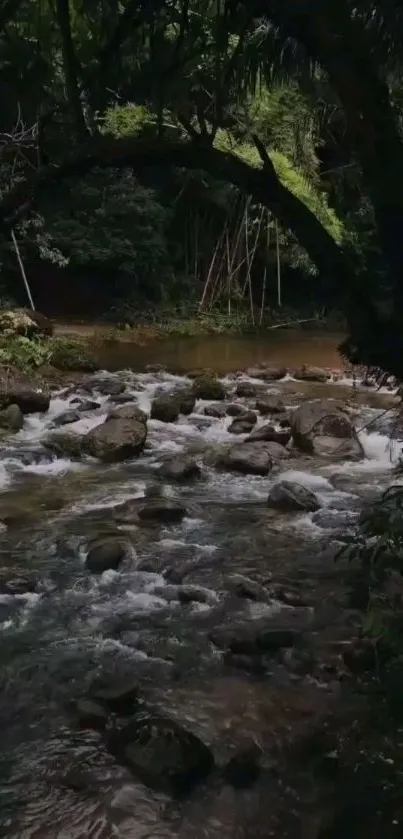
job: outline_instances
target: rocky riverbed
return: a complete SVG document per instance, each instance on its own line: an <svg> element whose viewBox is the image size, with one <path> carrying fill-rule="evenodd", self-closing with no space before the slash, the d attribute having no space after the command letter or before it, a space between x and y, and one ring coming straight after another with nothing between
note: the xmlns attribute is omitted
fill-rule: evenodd
<svg viewBox="0 0 403 839"><path fill-rule="evenodd" d="M360 623L348 594L348 566L333 561L340 546L351 539L362 507L388 485L402 445L398 428L390 441L392 415L383 413L394 397L362 390L357 398L347 381L330 385L307 374L300 383L280 370L262 367L219 379L209 372L176 377L156 366L143 373L95 374L50 395L14 383L0 394L2 438L0 456L2 554L0 570L1 684L0 826L10 839L79 839L83 837L138 839L256 837L325 837L334 816L331 780L316 764L333 750L316 744L323 732L344 731L356 717L357 707L348 695L349 672L344 654Z"/></svg>

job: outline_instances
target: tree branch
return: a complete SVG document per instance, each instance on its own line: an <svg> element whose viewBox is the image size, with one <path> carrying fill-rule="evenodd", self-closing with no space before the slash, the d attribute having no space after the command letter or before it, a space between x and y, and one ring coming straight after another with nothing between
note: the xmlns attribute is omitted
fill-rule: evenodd
<svg viewBox="0 0 403 839"><path fill-rule="evenodd" d="M8 230L35 205L41 196L66 178L82 176L93 168L119 168L130 167L137 171L154 166L180 167L197 170L203 169L216 178L233 184L270 210L286 229L290 229L298 239L322 273L338 280L352 273L346 255L309 209L280 182L272 163L264 169L253 167L235 155L198 142L153 142L130 138L96 138L85 145L58 167L48 167L15 187L0 203L0 228Z"/></svg>

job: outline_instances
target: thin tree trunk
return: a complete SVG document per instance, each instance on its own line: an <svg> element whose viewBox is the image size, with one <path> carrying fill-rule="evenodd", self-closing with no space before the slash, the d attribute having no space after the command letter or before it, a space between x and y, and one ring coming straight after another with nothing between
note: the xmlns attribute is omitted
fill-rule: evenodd
<svg viewBox="0 0 403 839"><path fill-rule="evenodd" d="M281 280L281 264L280 259L279 236L279 228L277 220L276 223L276 258L277 280L277 302L279 309L282 305Z"/></svg>
<svg viewBox="0 0 403 839"><path fill-rule="evenodd" d="M264 311L266 290L267 278L267 265L268 257L270 246L270 215L267 210L267 219L266 242L266 246L265 265L263 279L262 289L261 306L259 322L259 326L261 326L263 321L263 317Z"/></svg>
<svg viewBox="0 0 403 839"><path fill-rule="evenodd" d="M80 95L78 78L80 73L72 36L70 14L69 0L57 0L57 18L60 30L62 41L62 48L64 68L68 97L74 120L76 133L79 140L85 139L88 133L84 117Z"/></svg>

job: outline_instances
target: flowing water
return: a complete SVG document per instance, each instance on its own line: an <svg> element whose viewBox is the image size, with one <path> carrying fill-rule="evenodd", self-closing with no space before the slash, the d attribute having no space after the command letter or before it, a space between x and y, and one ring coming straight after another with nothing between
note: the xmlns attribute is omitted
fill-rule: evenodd
<svg viewBox="0 0 403 839"><path fill-rule="evenodd" d="M279 714L278 683L268 695L265 683L227 668L208 640L208 631L232 619L258 617L287 607L275 599L267 604L232 598L227 579L237 571L265 584L272 575L287 587L304 580L305 590L323 585L317 563L324 563L333 533L355 524L360 500L387 486L402 443L391 441L381 415L390 397L362 391L355 419L358 428L373 423L359 433L367 456L361 463L330 463L294 454L266 478L220 472L212 466L212 456L222 445L239 440L228 432L230 418L212 419L203 415L204 402L198 402L192 415L170 424L149 420L147 446L142 457L124 464L106 466L90 461L51 460L41 445L60 415L71 406L77 392L55 393L48 414L26 417L23 430L0 445L0 519L8 523L1 533L2 573L36 580L29 593L0 595L0 732L0 833L10 839L144 839L288 836L293 832L272 833L267 826L272 803L266 792L243 795L224 785L201 790L180 808L138 783L109 756L98 733L78 730L69 703L84 694L94 676L132 674L161 710L186 725L212 747L218 760L226 760L233 747L260 737L270 714ZM126 530L133 546L131 560L120 569L95 577L85 570L85 543L107 523L114 505L141 496L156 483L163 494L182 502L188 512L180 524ZM193 341L182 342L175 363L173 344L139 350L126 347L124 366L139 369L148 361L163 360L177 369L203 366L229 370L260 361L290 364L292 352L282 350L282 339L271 354L266 347L215 341L201 352ZM280 475L312 487L331 516L322 525L313 522L313 513L285 515L269 513L265 503L270 486ZM153 395L190 382L184 375L135 372L125 369L116 374L130 396L148 413ZM165 455L191 451L202 466L203 480L184 485L161 483L156 472ZM280 396L290 408L312 395L352 396L351 383L303 386L290 378L265 386L268 393ZM186 582L197 584L205 591L204 601L181 605L171 594L168 582L171 569L186 573ZM80 434L105 420L110 398L93 391L100 407L67 428ZM317 336L310 340L317 350L310 356L304 341L293 349L293 360L326 364L323 347L327 340ZM230 394L236 382L230 374L222 379ZM119 357L117 350L108 366L116 370ZM217 346L230 348L217 358ZM303 700L309 704L309 684Z"/></svg>

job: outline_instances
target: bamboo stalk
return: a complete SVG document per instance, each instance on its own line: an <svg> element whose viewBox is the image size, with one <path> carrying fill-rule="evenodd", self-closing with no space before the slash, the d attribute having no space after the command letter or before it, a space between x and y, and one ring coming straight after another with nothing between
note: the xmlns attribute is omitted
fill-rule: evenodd
<svg viewBox="0 0 403 839"><path fill-rule="evenodd" d="M220 246L222 241L225 234L225 227L224 227L220 237L218 239L213 254L210 264L202 295L199 305L199 309L203 309L207 293L210 283L214 267L217 257Z"/></svg>
<svg viewBox="0 0 403 839"><path fill-rule="evenodd" d="M281 268L280 259L279 236L279 229L278 222L276 219L276 252L277 274L277 299L278 307L281 308L282 306L281 283Z"/></svg>
<svg viewBox="0 0 403 839"><path fill-rule="evenodd" d="M261 305L259 322L259 326L262 326L264 309L265 301L267 278L267 265L268 257L270 246L270 214L267 209L267 219L266 242L266 254L264 271L263 278L262 290Z"/></svg>
<svg viewBox="0 0 403 839"><path fill-rule="evenodd" d="M27 278L23 262L21 256L17 240L15 236L14 230L12 228L11 233L11 237L16 255L18 263L26 291L30 305L31 309L35 312L35 307L31 293L30 287Z"/></svg>

